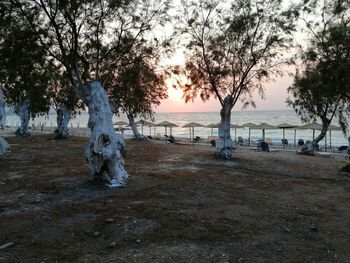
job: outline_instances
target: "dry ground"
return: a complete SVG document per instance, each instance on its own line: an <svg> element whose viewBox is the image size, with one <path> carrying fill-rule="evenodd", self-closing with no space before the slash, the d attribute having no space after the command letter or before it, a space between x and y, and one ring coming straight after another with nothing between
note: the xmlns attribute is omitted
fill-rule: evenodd
<svg viewBox="0 0 350 263"><path fill-rule="evenodd" d="M51 134L22 139L13 137L7 138L13 149L9 155L0 158L0 245L12 241L14 246L0 250L0 262L183 262L350 262L350 176L338 172L346 161L329 158L307 157L285 152L262 153L248 150L237 150L233 161L225 161L215 158L213 149L208 147L156 144L147 142L127 141L126 167L130 175L126 189L110 189L88 182L89 174L82 152L88 138L74 137L64 141L55 141Z"/></svg>

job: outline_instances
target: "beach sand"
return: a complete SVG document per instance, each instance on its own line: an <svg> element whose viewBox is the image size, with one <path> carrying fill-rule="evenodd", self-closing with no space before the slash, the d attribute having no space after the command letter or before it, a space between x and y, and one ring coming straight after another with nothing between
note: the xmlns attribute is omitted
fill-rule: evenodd
<svg viewBox="0 0 350 263"><path fill-rule="evenodd" d="M1 226L0 245L10 242L15 244L0 251L0 262L216 262L350 262L350 175L338 171L349 162L340 159L303 156L292 152L276 151L267 153L243 149L235 150L233 160L225 161L214 157L215 148L201 146L175 145L127 140L125 163L130 176L126 188L112 189L90 183L88 168L82 153L89 138L76 136L65 140L54 140L52 134L41 134L26 138L6 137L12 148L11 154L0 157L0 218Z"/></svg>

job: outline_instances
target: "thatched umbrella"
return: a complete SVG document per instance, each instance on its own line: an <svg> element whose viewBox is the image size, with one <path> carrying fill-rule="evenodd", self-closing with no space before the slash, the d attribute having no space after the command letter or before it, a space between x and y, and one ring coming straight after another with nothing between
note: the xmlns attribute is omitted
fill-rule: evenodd
<svg viewBox="0 0 350 263"><path fill-rule="evenodd" d="M190 128L190 141L192 136L192 140L193 142L194 138L194 128L197 127L204 127L204 125L194 122L193 122L186 124L181 127L188 128ZM191 128L192 130L192 135L191 134Z"/></svg>
<svg viewBox="0 0 350 263"><path fill-rule="evenodd" d="M265 141L265 130L270 129L277 129L277 127L266 123L260 123L262 124L254 125L256 126L251 129L261 129L262 131L262 140Z"/></svg>
<svg viewBox="0 0 350 263"><path fill-rule="evenodd" d="M157 125L155 123L149 122L147 122L143 125L148 126L149 126L150 130L150 134L148 135L152 136L152 127L156 127ZM155 129L154 131L154 136L155 134Z"/></svg>
<svg viewBox="0 0 350 263"><path fill-rule="evenodd" d="M129 125L129 123L122 121L118 121L112 124L115 125L119 126L119 128L121 132L122 133L123 133L122 126L125 125Z"/></svg>
<svg viewBox="0 0 350 263"><path fill-rule="evenodd" d="M234 124L230 124L230 128L234 128L235 130L235 143L237 140L237 128L242 128L242 126Z"/></svg>
<svg viewBox="0 0 350 263"><path fill-rule="evenodd" d="M309 129L313 130L313 141L315 137L315 130L322 130L322 125L315 122L314 122L307 124L296 127L299 129Z"/></svg>
<svg viewBox="0 0 350 263"><path fill-rule="evenodd" d="M288 129L297 127L297 125L294 125L286 123L283 123L278 125L275 127L279 127L278 128L283 130L283 139L285 139L285 129ZM296 129L294 129L294 148L296 145ZM283 148L285 148L285 146L283 143Z"/></svg>
<svg viewBox="0 0 350 263"><path fill-rule="evenodd" d="M170 135L172 135L172 127L178 127L177 125L168 121L164 121L155 125L158 126L164 126L165 130L165 135L167 135L167 127L171 128L170 129Z"/></svg>
<svg viewBox="0 0 350 263"><path fill-rule="evenodd" d="M138 124L136 125L141 125L141 130L143 135L143 126L147 126L147 125L149 122L145 120L142 119L134 123Z"/></svg>
<svg viewBox="0 0 350 263"><path fill-rule="evenodd" d="M256 125L252 123L247 123L240 126L243 127L248 127L249 129L248 144L248 146L250 146L250 142L251 130L252 129L255 127L256 127Z"/></svg>
<svg viewBox="0 0 350 263"><path fill-rule="evenodd" d="M211 124L204 126L210 128L211 128L211 136L213 136L213 129L215 128L219 128L220 124L221 123L216 123L218 124Z"/></svg>

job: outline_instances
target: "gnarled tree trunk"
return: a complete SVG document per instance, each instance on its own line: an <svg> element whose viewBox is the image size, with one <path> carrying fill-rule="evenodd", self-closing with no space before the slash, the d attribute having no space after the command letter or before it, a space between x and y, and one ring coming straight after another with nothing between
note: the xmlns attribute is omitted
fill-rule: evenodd
<svg viewBox="0 0 350 263"><path fill-rule="evenodd" d="M0 137L0 155L3 155L9 152L10 151L10 147L6 140L4 138Z"/></svg>
<svg viewBox="0 0 350 263"><path fill-rule="evenodd" d="M330 124L330 121L328 120L323 120L322 123L322 129L320 134L310 143L304 148L303 148L302 152L309 155L313 155L315 152L317 145L321 140L325 138L328 128Z"/></svg>
<svg viewBox="0 0 350 263"><path fill-rule="evenodd" d="M21 123L19 128L17 129L16 134L17 135L24 137L30 136L29 127L30 114L29 107L29 102L26 100L22 100L19 106L19 111L20 123Z"/></svg>
<svg viewBox="0 0 350 263"><path fill-rule="evenodd" d="M0 129L4 129L4 128L6 124L5 108L5 104L3 90L1 86L0 87Z"/></svg>
<svg viewBox="0 0 350 263"><path fill-rule="evenodd" d="M145 140L145 136L139 133L138 129L133 116L132 114L128 114L127 112L127 117L129 121L130 126L133 132L135 138L139 140Z"/></svg>
<svg viewBox="0 0 350 263"><path fill-rule="evenodd" d="M221 120L219 128L219 142L217 148L217 155L227 159L231 159L232 157L232 147L233 145L230 133L230 129L231 113L233 100L232 96L227 96L224 100L222 108L220 112Z"/></svg>
<svg viewBox="0 0 350 263"><path fill-rule="evenodd" d="M69 136L68 129L68 124L71 118L71 113L63 103L58 109L57 112L57 129L56 134L57 132L56 138L60 139L64 139L68 137Z"/></svg>
<svg viewBox="0 0 350 263"><path fill-rule="evenodd" d="M88 107L89 111L89 119L88 126L91 130L91 134L90 141L86 149L85 154L87 161L91 171L92 179L102 180L110 187L117 187L124 186L128 175L124 168L124 161L122 156L122 152L124 148L124 142L122 138L116 134L113 128L111 107L110 106L107 95L100 82L96 81L85 85L75 87L77 93Z"/></svg>

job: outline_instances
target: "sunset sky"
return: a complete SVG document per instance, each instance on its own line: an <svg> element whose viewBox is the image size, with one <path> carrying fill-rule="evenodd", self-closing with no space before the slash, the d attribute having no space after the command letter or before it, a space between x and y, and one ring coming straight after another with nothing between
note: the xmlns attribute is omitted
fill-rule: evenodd
<svg viewBox="0 0 350 263"><path fill-rule="evenodd" d="M162 101L161 105L155 108L155 112L212 112L219 111L221 107L219 101L213 98L203 103L199 97L192 103L191 101L186 104L182 98L182 90L173 88L170 80L168 83L168 92L169 98ZM285 102L288 96L287 89L292 83L293 79L292 77L285 76L265 85L266 88L265 93L265 99L261 99L257 92L254 96L254 100L257 106L255 110L282 110L290 109ZM185 60L183 52L177 51L172 58L164 60L163 63L169 65L183 65ZM242 110L242 103L238 102L232 110L237 111ZM246 110L254 110L250 105ZM294 69L289 69L289 72L294 72Z"/></svg>
<svg viewBox="0 0 350 263"><path fill-rule="evenodd" d="M162 101L161 105L155 108L156 112L205 112L220 111L220 105L219 101L212 98L209 101L203 102L198 97L194 103L190 102L186 103L184 101L181 97L182 95L182 91L178 89L176 90L171 87L168 89L169 99ZM258 94L255 94L254 99L256 103L256 110L283 110L290 109L285 102L285 101L288 96L287 89L292 83L292 78L288 77L284 77L266 85L265 99L261 99ZM237 103L233 109L233 111L242 110L242 103ZM251 106L245 110L255 110Z"/></svg>

